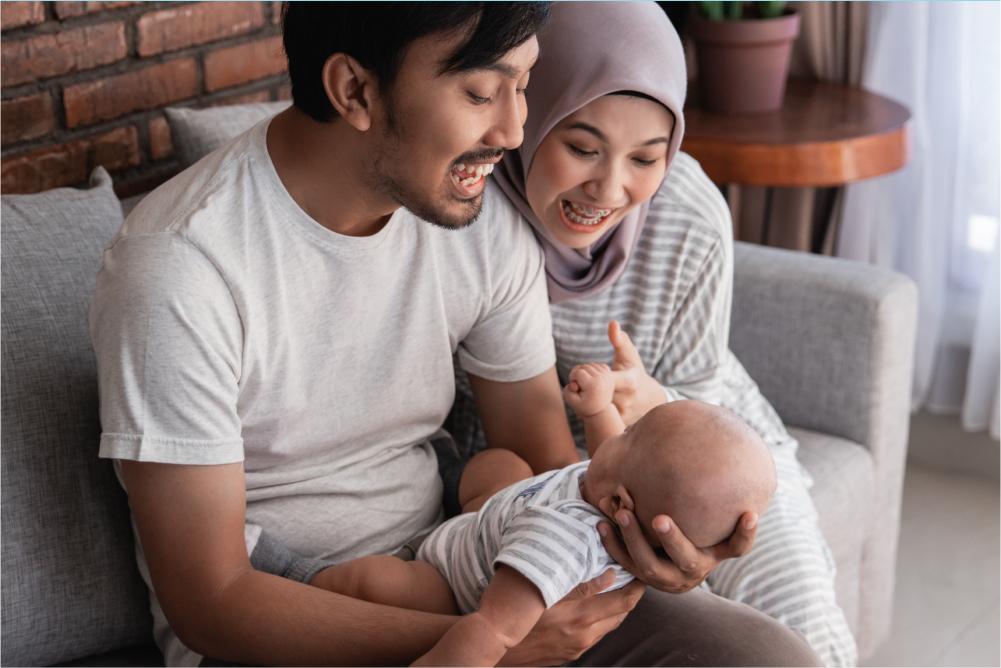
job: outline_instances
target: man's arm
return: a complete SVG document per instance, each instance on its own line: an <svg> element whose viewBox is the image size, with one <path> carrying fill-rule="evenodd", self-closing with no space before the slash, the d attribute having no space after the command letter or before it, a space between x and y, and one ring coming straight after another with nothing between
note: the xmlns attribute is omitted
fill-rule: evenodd
<svg viewBox="0 0 1001 668"><path fill-rule="evenodd" d="M521 642L538 621L546 607L541 594L534 584L511 567L500 565L481 597L479 609L463 618L451 628L429 652L418 659L413 665L418 666L495 666L503 658L507 651Z"/></svg>
<svg viewBox="0 0 1001 668"><path fill-rule="evenodd" d="M371 604L251 569L244 540L245 492L242 464L192 466L122 461L122 474L156 594L170 624L186 647L209 657L241 663L279 665L403 665L430 649L457 618Z"/></svg>
<svg viewBox="0 0 1001 668"><path fill-rule="evenodd" d="M492 381L470 374L469 378L484 431L488 447L509 449L525 460L536 474L575 463L579 459L566 418L556 369L553 367L543 373L527 380L515 382L502 382Z"/></svg>

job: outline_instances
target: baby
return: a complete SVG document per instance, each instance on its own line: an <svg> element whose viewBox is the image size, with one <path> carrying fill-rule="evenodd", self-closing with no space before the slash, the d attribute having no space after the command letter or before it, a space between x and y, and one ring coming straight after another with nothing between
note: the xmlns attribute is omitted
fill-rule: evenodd
<svg viewBox="0 0 1001 668"><path fill-rule="evenodd" d="M654 408L627 430L612 401L614 383L611 370L601 363L574 367L563 396L583 422L590 460L516 482L490 497L477 512L465 512L437 528L422 544L413 563L389 557L369 557L323 571L311 584L376 602L453 614L457 609L464 615L416 665L494 665L529 633L544 611L581 584L611 568L616 573L612 589L626 585L633 577L614 562L602 545L595 526L606 517L598 507L601 500L613 512L623 507L634 512L653 548L661 547L651 528L654 516L667 513L697 548L714 545L731 535L740 516L747 511L763 513L775 489L776 479L770 452L755 432L729 411L697 401L675 401ZM478 506L481 482L528 468L512 452L489 450L472 459L463 474L461 494Z"/></svg>

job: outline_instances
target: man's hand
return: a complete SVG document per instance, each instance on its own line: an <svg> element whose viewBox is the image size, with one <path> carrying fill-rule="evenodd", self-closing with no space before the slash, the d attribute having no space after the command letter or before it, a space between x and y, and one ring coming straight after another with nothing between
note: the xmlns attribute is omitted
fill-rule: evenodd
<svg viewBox="0 0 1001 668"><path fill-rule="evenodd" d="M544 613L527 637L507 653L499 665L512 666L538 665L543 666L561 665L577 659L610 632L617 628L642 597L646 587L637 580L620 589L598 595L614 582L613 571L607 571L599 577L580 585L562 600Z"/></svg>
<svg viewBox="0 0 1001 668"><path fill-rule="evenodd" d="M621 328L618 322L613 320L608 325L608 336L614 351L611 367L614 376L615 388L613 402L627 426L631 426L652 408L665 402L666 396L660 383L646 372L643 361L628 335Z"/></svg>
<svg viewBox="0 0 1001 668"><path fill-rule="evenodd" d="M598 528L605 548L616 561L639 580L659 590L672 593L682 593L698 586L723 560L744 555L751 550L757 527L757 515L751 511L742 515L735 530L728 539L708 548L699 548L692 544L671 519L665 515L658 515L652 521L652 527L669 559L659 558L644 537L635 515L626 509L614 509L610 497L599 501L600 508L608 517L614 517L621 533L621 539L615 530L606 522L599 523Z"/></svg>
<svg viewBox="0 0 1001 668"><path fill-rule="evenodd" d="M590 363L576 366L572 369L569 376L569 381L563 392L564 401L583 419L595 415L611 405L615 387L615 382L611 370L607 365L599 363Z"/></svg>

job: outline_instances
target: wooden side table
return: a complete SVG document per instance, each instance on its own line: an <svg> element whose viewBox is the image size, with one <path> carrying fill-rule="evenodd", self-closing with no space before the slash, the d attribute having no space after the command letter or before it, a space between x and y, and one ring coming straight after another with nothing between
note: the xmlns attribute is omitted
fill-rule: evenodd
<svg viewBox="0 0 1001 668"><path fill-rule="evenodd" d="M682 149L696 158L713 181L721 185L730 184L767 187L768 203L775 187L825 187L838 186L890 173L904 167L909 155L908 122L911 114L907 108L887 98L860 88L831 83L800 80L789 80L784 103L780 110L762 114L728 115L709 112L700 108L696 94L692 95L685 109L686 131ZM729 197L732 210L738 204Z"/></svg>

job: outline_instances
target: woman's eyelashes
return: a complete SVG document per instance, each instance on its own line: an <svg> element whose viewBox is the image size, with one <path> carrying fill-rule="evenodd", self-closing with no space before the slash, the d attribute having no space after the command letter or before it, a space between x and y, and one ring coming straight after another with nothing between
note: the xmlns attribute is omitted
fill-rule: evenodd
<svg viewBox="0 0 1001 668"><path fill-rule="evenodd" d="M583 149L571 143L566 144L571 153L579 157L589 157L597 155L597 151Z"/></svg>
<svg viewBox="0 0 1001 668"><path fill-rule="evenodd" d="M478 95L471 91L467 91L466 93L468 97L474 104L481 105L486 104L490 102L492 98Z"/></svg>
<svg viewBox="0 0 1001 668"><path fill-rule="evenodd" d="M599 151L593 150L587 150L575 145L571 143L566 144L569 151L574 155L583 158L589 158L597 155ZM659 157L651 158L640 157L639 156L630 158L638 167L650 167L656 164L660 159Z"/></svg>

